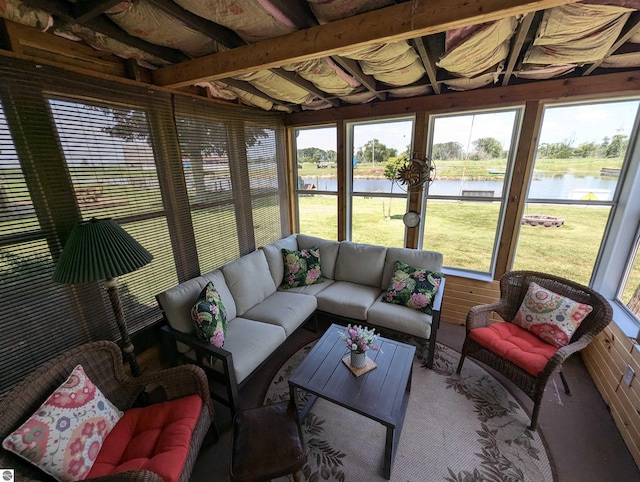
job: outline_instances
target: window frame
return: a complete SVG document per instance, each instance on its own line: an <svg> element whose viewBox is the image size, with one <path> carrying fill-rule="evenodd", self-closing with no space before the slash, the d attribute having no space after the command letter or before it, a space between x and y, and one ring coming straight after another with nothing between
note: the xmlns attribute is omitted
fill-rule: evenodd
<svg viewBox="0 0 640 482"><path fill-rule="evenodd" d="M515 115L513 123L510 145L501 195L492 197L476 197L441 195L429 195L429 186L425 186L422 198L421 211L423 218L428 217L428 199L435 200L468 201L493 203L491 202L501 202L494 239L489 270L485 272L471 269L453 266L443 266L443 273L479 280L490 281L494 278L497 265L497 258L511 184L514 170L518 144L523 121L525 105L516 105L499 108L475 109L456 112L430 115L428 122L428 137L426 147L426 156L431 160L434 143L435 123L438 118L445 118L513 111ZM421 222L419 228L418 249L423 249L424 231L426 226L426 222ZM437 164L435 164L435 182L437 182Z"/></svg>

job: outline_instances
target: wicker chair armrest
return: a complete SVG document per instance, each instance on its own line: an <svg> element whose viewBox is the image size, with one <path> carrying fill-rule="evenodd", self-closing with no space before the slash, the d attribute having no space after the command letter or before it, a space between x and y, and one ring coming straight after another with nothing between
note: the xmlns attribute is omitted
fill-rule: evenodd
<svg viewBox="0 0 640 482"><path fill-rule="evenodd" d="M489 316L491 312L495 312L501 315L505 307L503 301L499 301L494 303L475 306L471 308L467 314L466 323L466 330L468 333L471 329L488 326L489 324Z"/></svg>
<svg viewBox="0 0 640 482"><path fill-rule="evenodd" d="M130 401L132 406L136 401L138 396L143 390L148 389L162 388L167 400L171 400L190 395L197 394L207 406L212 419L215 415L210 396L208 380L203 370L197 366L192 364L187 364L150 373L134 378L129 378L125 383L125 387L134 396Z"/></svg>
<svg viewBox="0 0 640 482"><path fill-rule="evenodd" d="M560 369L564 361L572 355L586 347L592 340L594 336L584 335L577 340L557 350L550 358L540 376L550 376L555 371Z"/></svg>
<svg viewBox="0 0 640 482"><path fill-rule="evenodd" d="M163 482L163 478L157 474L148 470L133 470L89 479L84 479L93 482Z"/></svg>

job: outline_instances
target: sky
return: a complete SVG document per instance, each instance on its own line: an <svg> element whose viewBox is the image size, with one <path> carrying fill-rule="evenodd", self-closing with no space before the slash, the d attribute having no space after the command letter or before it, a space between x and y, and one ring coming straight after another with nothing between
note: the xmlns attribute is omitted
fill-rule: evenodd
<svg viewBox="0 0 640 482"><path fill-rule="evenodd" d="M607 103L558 106L545 109L540 138L540 143L551 143L571 141L574 148L585 142L601 143L605 136L611 137L619 133L630 136L639 101L634 100ZM444 116L437 118L434 134L434 143L451 142L460 142L465 149L472 144L473 140L484 137L493 137L500 141L504 149L509 149L515 116L514 111L500 111L490 114L479 112L473 115ZM396 122L385 121L377 124L357 124L354 130L354 146L356 150L370 140L377 139L388 147L396 148L399 153L404 151L411 138L411 121L404 120ZM335 128L324 128L320 129L301 129L297 138L297 148L316 147L326 150L336 150Z"/></svg>

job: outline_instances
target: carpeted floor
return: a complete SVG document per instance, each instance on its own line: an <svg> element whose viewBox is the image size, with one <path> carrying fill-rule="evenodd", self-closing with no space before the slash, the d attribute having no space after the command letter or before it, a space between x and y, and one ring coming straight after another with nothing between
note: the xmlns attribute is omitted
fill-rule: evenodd
<svg viewBox="0 0 640 482"><path fill-rule="evenodd" d="M526 429L529 422L528 416L506 389L492 376L472 361L467 361L461 376L454 375L460 354L438 343L433 370L427 369L424 360L414 359L411 392L390 481L459 482L474 480L499 480L552 482L553 471L540 435ZM355 482L384 481L382 470L385 441L385 429L381 424L320 398L313 406L302 426L309 457L303 472L305 481L319 480ZM316 342L311 342L293 355L275 375L265 397L265 404L289 399L288 378Z"/></svg>
<svg viewBox="0 0 640 482"><path fill-rule="evenodd" d="M611 481L640 482L640 473L613 422L602 399L589 376L580 356L569 359L564 369L574 395L568 396L552 382L548 385L542 405L539 421L539 434L543 434L548 453L553 460L559 482L594 482ZM231 448L231 420L228 409L216 404L216 419L221 435L219 443L206 445L202 448L191 478L195 482L229 481L228 472ZM308 343L321 336L308 330L298 330L265 365L258 370L241 390L241 407L248 408L262 404L271 380L289 357ZM443 323L438 333L438 342L459 351L464 339L464 327ZM516 388L496 374L492 374L498 378L529 415L533 404ZM407 477L407 482L422 482Z"/></svg>

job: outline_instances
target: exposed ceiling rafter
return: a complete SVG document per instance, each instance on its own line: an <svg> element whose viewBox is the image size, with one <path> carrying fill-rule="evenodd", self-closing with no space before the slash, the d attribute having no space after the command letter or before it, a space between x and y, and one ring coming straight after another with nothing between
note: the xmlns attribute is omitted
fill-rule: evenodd
<svg viewBox="0 0 640 482"><path fill-rule="evenodd" d="M607 52L604 58L597 61L584 71L582 75L585 76L589 75L597 68L601 65L604 60L612 55L628 40L640 30L640 12L633 12L631 15L625 25L619 37Z"/></svg>
<svg viewBox="0 0 640 482"><path fill-rule="evenodd" d="M434 57L422 38L419 37L412 40L412 42L420 57L428 77L432 89L435 94L441 94L441 88L437 80L437 69Z"/></svg>
<svg viewBox="0 0 640 482"><path fill-rule="evenodd" d="M77 21L74 14L68 6L68 3L60 0L23 0L23 2L30 7L39 9L48 12L65 23L77 23L109 37L131 47L135 48L174 64L186 61L188 57L180 51L173 49L156 45L128 34L121 29L103 14L90 19L83 23Z"/></svg>
<svg viewBox="0 0 640 482"><path fill-rule="evenodd" d="M378 91L377 82L375 78L363 72L358 62L344 57L334 56L331 59L353 77L357 80L370 92L376 95L379 100L386 100L386 94Z"/></svg>
<svg viewBox="0 0 640 482"><path fill-rule="evenodd" d="M501 85L506 86L509 82L526 40L529 35L534 18L536 14L535 12L531 12L524 16L524 17L519 24L515 35L512 42L507 64Z"/></svg>
<svg viewBox="0 0 640 482"><path fill-rule="evenodd" d="M154 72L154 80L159 86L178 87L203 81L222 78L280 66L289 63L336 55L347 50L358 49L375 44L393 42L447 31L451 29L468 26L575 2L577 0L514 0L507 2L500 0L486 0L481 3L464 0L433 0L429 2L406 2L291 33L277 38L268 39L228 51L197 58L177 66L164 67Z"/></svg>

